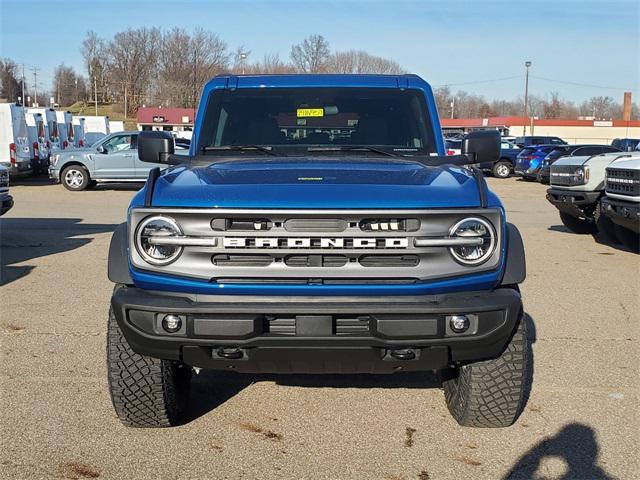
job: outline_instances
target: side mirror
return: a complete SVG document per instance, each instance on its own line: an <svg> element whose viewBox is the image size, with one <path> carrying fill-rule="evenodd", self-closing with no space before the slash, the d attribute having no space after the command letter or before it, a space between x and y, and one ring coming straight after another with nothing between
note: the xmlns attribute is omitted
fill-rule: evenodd
<svg viewBox="0 0 640 480"><path fill-rule="evenodd" d="M461 153L468 156L471 164L495 162L499 158L500 154L501 136L498 130L478 130L469 132L463 139L461 149Z"/></svg>
<svg viewBox="0 0 640 480"><path fill-rule="evenodd" d="M142 162L157 163L162 163L171 164L170 156L174 154L175 149L173 136L168 132L160 131L142 131L138 133L137 145L138 157Z"/></svg>
<svg viewBox="0 0 640 480"><path fill-rule="evenodd" d="M101 145L100 144L97 148L97 152L100 153L106 153L106 152L105 148Z"/></svg>

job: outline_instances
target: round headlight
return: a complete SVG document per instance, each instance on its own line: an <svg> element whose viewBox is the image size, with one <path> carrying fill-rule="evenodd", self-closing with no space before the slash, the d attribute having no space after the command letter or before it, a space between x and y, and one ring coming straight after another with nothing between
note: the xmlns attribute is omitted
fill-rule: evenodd
<svg viewBox="0 0 640 480"><path fill-rule="evenodd" d="M455 260L466 265L477 265L483 263L491 256L495 249L496 245L496 234L491 224L487 221L483 219L474 217L461 220L452 227L450 231L450 236L454 238L458 238L476 241L468 245L461 245L450 248L450 251Z"/></svg>
<svg viewBox="0 0 640 480"><path fill-rule="evenodd" d="M585 177L585 172L583 168L579 168L575 170L574 174L576 181L580 183L584 181Z"/></svg>
<svg viewBox="0 0 640 480"><path fill-rule="evenodd" d="M163 244L162 239L168 237L182 235L182 232L175 220L170 217L164 216L152 216L145 219L138 225L135 237L136 243L136 248L138 252L146 262L155 265L166 265L176 260L182 252L183 247L169 244Z"/></svg>

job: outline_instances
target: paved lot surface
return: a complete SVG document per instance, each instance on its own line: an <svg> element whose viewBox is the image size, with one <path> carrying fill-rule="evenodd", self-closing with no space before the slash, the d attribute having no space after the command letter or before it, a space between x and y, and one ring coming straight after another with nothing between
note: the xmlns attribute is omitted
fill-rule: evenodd
<svg viewBox="0 0 640 480"><path fill-rule="evenodd" d="M44 182L28 182L11 188L17 205L0 221L4 286L0 287L0 399L0 478L307 478L408 479L509 478L640 478L638 451L640 258L627 251L567 232L561 225L555 209L546 202L542 185L514 180L489 180L491 186L501 195L515 224L522 230L527 250L529 275L523 289L525 308L535 324L535 376L530 402L517 424L505 430L462 429L450 418L436 380L425 375L334 377L251 377L203 373L195 379L192 420L183 426L166 430L126 429L116 419L107 393L104 354L107 311L111 287L106 277L107 249L112 229L121 222L133 189L107 189L74 193Z"/></svg>

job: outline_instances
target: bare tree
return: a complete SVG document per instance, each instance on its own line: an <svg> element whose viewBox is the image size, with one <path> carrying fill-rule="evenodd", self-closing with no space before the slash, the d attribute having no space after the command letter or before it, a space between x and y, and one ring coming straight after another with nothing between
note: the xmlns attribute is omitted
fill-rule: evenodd
<svg viewBox="0 0 640 480"><path fill-rule="evenodd" d="M149 86L157 65L157 46L160 42L160 31L156 28L148 28L144 27L116 33L108 48L109 58L109 82L118 98L126 105L125 114L137 110L149 93Z"/></svg>
<svg viewBox="0 0 640 480"><path fill-rule="evenodd" d="M400 65L395 61L372 55L364 51L351 50L343 52L336 52L329 57L326 68L327 72L335 73L372 74L400 74L405 72Z"/></svg>
<svg viewBox="0 0 640 480"><path fill-rule="evenodd" d="M597 119L612 119L615 109L615 102L613 98L608 96L599 96L595 97L592 97L580 105L580 113L584 116L592 116Z"/></svg>
<svg viewBox="0 0 640 480"><path fill-rule="evenodd" d="M14 102L18 100L18 97L22 96L22 80L18 81L18 65L13 61L7 58L3 59L0 59L0 97L10 102ZM26 102L24 98L22 102Z"/></svg>
<svg viewBox="0 0 640 480"><path fill-rule="evenodd" d="M192 81L193 93L193 107L195 108L198 102L200 93L205 83L214 76L228 69L230 61L226 43L219 38L215 33L200 29L196 29L191 39L189 54L193 69Z"/></svg>
<svg viewBox="0 0 640 480"><path fill-rule="evenodd" d="M108 95L108 91L106 87L107 73L107 43L93 31L89 31L84 39L80 50L84 60L90 84L92 90L97 87L98 95L101 101L105 102Z"/></svg>
<svg viewBox="0 0 640 480"><path fill-rule="evenodd" d="M322 35L310 35L299 44L292 46L290 55L293 65L300 71L306 73L323 73L326 69L326 65L330 56L329 44Z"/></svg>

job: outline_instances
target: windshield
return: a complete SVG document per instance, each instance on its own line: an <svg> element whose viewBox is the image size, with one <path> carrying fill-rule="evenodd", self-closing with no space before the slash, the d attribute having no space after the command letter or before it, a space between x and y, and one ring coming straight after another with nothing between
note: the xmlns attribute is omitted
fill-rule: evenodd
<svg viewBox="0 0 640 480"><path fill-rule="evenodd" d="M230 90L216 90L209 98L198 142L198 154L206 150L211 154L239 154L236 149L223 150L225 147L250 146L266 147L272 152L280 152L284 154L324 155L333 150L340 151L359 146L380 148L398 154L427 154L436 152L435 140L424 96L419 90L343 87L334 88L253 88ZM358 153L376 154L367 151ZM256 154L255 148L249 153Z"/></svg>

